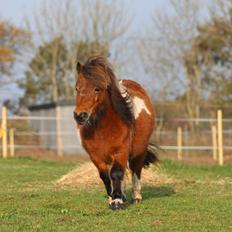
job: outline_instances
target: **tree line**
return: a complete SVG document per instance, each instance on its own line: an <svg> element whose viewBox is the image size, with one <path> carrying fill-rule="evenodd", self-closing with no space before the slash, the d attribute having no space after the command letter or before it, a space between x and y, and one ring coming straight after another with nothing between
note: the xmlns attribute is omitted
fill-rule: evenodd
<svg viewBox="0 0 232 232"><path fill-rule="evenodd" d="M144 75L144 82L148 85L155 101L168 102L183 105L186 117L196 118L201 115L203 106L208 105L215 105L230 108L232 99L232 0L213 0L207 5L207 1L183 0L167 0L168 10L154 11L150 18L150 23L141 30L141 35L136 41L132 39L124 40L131 36L130 27L133 20L132 16L128 15L129 6L122 1L106 1L98 0L90 1L59 0L55 1L43 1L39 9L34 12L34 18L27 21L25 28L19 28L3 20L0 21L0 81L1 87L12 81L15 74L12 70L17 70L17 63L24 62L26 68L22 77L16 82L24 93L20 100L20 106L27 106L33 104L73 98L74 93L75 65L77 60L84 62L91 55L103 55L109 57L118 69L126 67L130 70L141 68ZM26 63L22 57L28 57ZM168 112L162 111L161 116Z"/></svg>

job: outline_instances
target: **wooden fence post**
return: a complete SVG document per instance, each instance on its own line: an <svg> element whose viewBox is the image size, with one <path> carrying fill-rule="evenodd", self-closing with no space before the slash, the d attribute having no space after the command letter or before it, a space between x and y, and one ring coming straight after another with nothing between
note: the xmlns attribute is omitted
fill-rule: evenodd
<svg viewBox="0 0 232 232"><path fill-rule="evenodd" d="M184 128L184 132L182 136L183 136L183 144L185 144L185 146L189 144L189 134L187 124L185 124ZM188 156L189 153L186 149L185 152L185 156Z"/></svg>
<svg viewBox="0 0 232 232"><path fill-rule="evenodd" d="M2 138L2 154L3 158L7 158L7 109L4 105L2 108L2 125L1 125L3 133Z"/></svg>
<svg viewBox="0 0 232 232"><path fill-rule="evenodd" d="M217 132L216 127L214 124L211 128L212 134L212 138L213 152L213 160L215 160L216 162L217 158Z"/></svg>
<svg viewBox="0 0 232 232"><path fill-rule="evenodd" d="M14 139L14 128L11 128L9 132L9 135L10 139L9 137L10 141L10 156L13 157L15 156L15 152Z"/></svg>
<svg viewBox="0 0 232 232"><path fill-rule="evenodd" d="M182 151L182 128L180 127L178 127L177 132L177 148L178 146L177 156L178 160L182 160L182 154L183 156Z"/></svg>
<svg viewBox="0 0 232 232"><path fill-rule="evenodd" d="M219 165L222 166L223 166L224 162L223 151L223 137L222 122L222 110L218 110L217 112L218 128L218 157Z"/></svg>
<svg viewBox="0 0 232 232"><path fill-rule="evenodd" d="M60 107L57 103L56 108L56 136L57 148L57 152L58 156L63 156L63 144L61 132L61 116Z"/></svg>

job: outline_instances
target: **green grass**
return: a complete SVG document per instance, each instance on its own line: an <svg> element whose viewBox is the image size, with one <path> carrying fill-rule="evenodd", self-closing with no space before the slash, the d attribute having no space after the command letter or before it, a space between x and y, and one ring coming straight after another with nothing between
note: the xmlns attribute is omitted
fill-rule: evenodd
<svg viewBox="0 0 232 232"><path fill-rule="evenodd" d="M232 222L231 218L232 206L232 185L228 183L223 185L194 183L195 184L161 184L155 187L149 186L144 186L143 191L143 202L139 205L133 205L128 203L125 210L114 212L108 209L104 191L102 187L86 189L69 188L61 189L54 185L54 181L74 167L76 163L66 163L41 161L25 158L18 158L16 159L0 160L0 231L115 231L119 232L124 231L226 231L232 231ZM232 176L232 165L228 165L224 167L196 167L165 161L161 165L160 170L163 171L171 177L179 179L197 179L217 180L224 179L231 180ZM127 190L128 201L130 201L130 191Z"/></svg>
<svg viewBox="0 0 232 232"><path fill-rule="evenodd" d="M196 166L174 162L172 161L164 161L161 165L161 169L167 170L169 174L176 177L177 178L186 179L184 178L197 179L203 180L206 179L217 179L228 178L232 178L232 165L230 164L226 164L222 167L217 165L213 166Z"/></svg>

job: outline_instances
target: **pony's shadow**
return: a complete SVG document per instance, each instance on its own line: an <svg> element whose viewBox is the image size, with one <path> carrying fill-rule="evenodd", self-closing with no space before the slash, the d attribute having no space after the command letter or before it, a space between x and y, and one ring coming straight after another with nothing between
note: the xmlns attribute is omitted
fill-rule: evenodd
<svg viewBox="0 0 232 232"><path fill-rule="evenodd" d="M143 202L144 201L148 199L153 198L169 197L174 194L176 193L173 187L169 186L144 186L142 189Z"/></svg>
<svg viewBox="0 0 232 232"><path fill-rule="evenodd" d="M173 187L169 186L143 186L142 191L142 197L143 197L142 201L145 201L149 199L154 198L169 197L175 194L176 193ZM131 195L131 191L127 190L126 193L127 197L130 202L132 201Z"/></svg>

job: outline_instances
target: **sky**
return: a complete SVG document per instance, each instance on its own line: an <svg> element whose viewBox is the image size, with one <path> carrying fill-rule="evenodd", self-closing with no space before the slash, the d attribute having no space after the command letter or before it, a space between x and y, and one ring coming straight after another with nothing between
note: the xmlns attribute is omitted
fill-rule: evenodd
<svg viewBox="0 0 232 232"><path fill-rule="evenodd" d="M13 21L14 23L18 25L22 25L25 16L30 17L31 17L33 12L37 9L42 1L43 0L0 0L0 6L1 4L0 12L0 16L5 19L9 19ZM124 0L121 2L124 2L129 5L130 10L129 15L130 13L133 17L132 26L132 30L139 31L138 29L149 23L151 13L156 10L161 11L164 7L168 7L165 4L168 2L165 0ZM46 0L49 1L55 2L57 0Z"/></svg>
<svg viewBox="0 0 232 232"><path fill-rule="evenodd" d="M129 10L128 14L132 17L132 20L130 30L130 36L139 36L145 25L149 24L151 14L155 11L162 11L163 8L167 6L164 4L168 2L165 0L123 0L122 2L128 6ZM4 20L9 20L14 24L18 26L23 26L26 18L32 18L33 12L36 12L40 5L43 0L0 0L0 18ZM12 94L10 93L13 91L16 93L15 97L19 97L22 93L17 88L15 83L13 85L2 88L0 88L0 104L6 99L11 98ZM56 2L56 0L46 0L49 1ZM108 1L104 0L102 1Z"/></svg>

